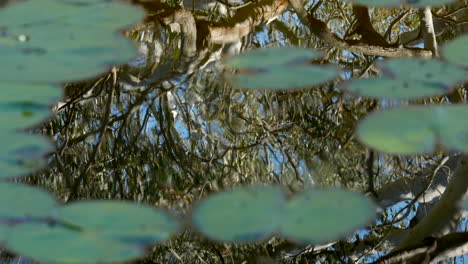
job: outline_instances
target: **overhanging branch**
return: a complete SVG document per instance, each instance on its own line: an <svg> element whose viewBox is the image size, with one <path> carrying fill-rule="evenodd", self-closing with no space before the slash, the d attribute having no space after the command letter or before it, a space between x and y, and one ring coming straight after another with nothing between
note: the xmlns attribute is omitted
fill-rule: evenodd
<svg viewBox="0 0 468 264"><path fill-rule="evenodd" d="M289 0L289 2L297 14L303 24L307 26L312 33L324 41L337 48L359 53L376 56L391 57L421 57L428 58L432 57L432 52L428 50L417 48L407 48L400 46L396 47L390 46L389 47L374 45L364 42L348 41L348 42L342 39L332 32L331 32L326 23L314 17L314 14L308 14L304 7L304 0Z"/></svg>

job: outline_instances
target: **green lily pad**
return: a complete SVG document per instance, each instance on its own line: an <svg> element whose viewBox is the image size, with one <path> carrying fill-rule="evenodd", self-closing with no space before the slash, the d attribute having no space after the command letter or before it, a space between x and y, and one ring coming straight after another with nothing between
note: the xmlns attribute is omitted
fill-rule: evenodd
<svg viewBox="0 0 468 264"><path fill-rule="evenodd" d="M99 39L94 39L95 43L93 46L70 47L65 45L67 34L63 33L55 33L64 36L60 43L56 43L59 47L50 46L42 48L40 43L36 45L33 41L19 44L11 48L0 47L0 53L3 59L9 63L10 67L0 74L0 76L3 80L12 82L20 80L26 82L61 82L75 80L79 80L93 77L109 69L112 65L125 63L135 55L135 49L133 43L129 40L119 36L106 33L102 33ZM107 46L104 41L98 42L106 37ZM72 30L69 35L75 35Z"/></svg>
<svg viewBox="0 0 468 264"><path fill-rule="evenodd" d="M148 206L144 206L122 201L90 201L76 202L56 209L50 221L27 223L12 226L4 234L7 248L17 253L40 261L54 263L112 263L123 262L142 257L149 246L154 243L168 239L170 235L178 230L178 225L169 215L162 211ZM30 201L30 206L36 206L34 202Z"/></svg>
<svg viewBox="0 0 468 264"><path fill-rule="evenodd" d="M40 157L48 151L50 151L52 148L50 141L44 137L41 136L23 133L0 133L0 138L2 147L0 150L0 159L4 160L14 159L35 158Z"/></svg>
<svg viewBox="0 0 468 264"><path fill-rule="evenodd" d="M355 2L362 5L378 7L383 7L387 8L392 7L396 7L402 5L406 5L414 7L439 6L445 5L453 2L456 0L354 0L354 2Z"/></svg>
<svg viewBox="0 0 468 264"><path fill-rule="evenodd" d="M14 82L10 83L0 82L0 103L23 102L28 102L42 104L46 104L44 105L55 103L62 95L62 90L58 87L50 85L15 83Z"/></svg>
<svg viewBox="0 0 468 264"><path fill-rule="evenodd" d="M450 62L461 65L465 67L468 67L468 55L466 51L466 50L468 46L468 35L464 35L460 37L459 37L445 45L443 48L443 54L446 59Z"/></svg>
<svg viewBox="0 0 468 264"><path fill-rule="evenodd" d="M0 223L0 244L3 244L6 239L7 238L9 229L8 226L5 225Z"/></svg>
<svg viewBox="0 0 468 264"><path fill-rule="evenodd" d="M316 65L310 64L310 61L318 56L318 53L308 49L302 48L286 48L267 48L251 51L232 58L226 64L238 72L232 77L235 84L241 88L258 89L270 89L277 90L305 88L320 84L331 80L337 77L338 73L337 67L328 65Z"/></svg>
<svg viewBox="0 0 468 264"><path fill-rule="evenodd" d="M435 114L437 121L437 126L441 130L437 133L440 133L440 144L447 149L457 151L468 153L468 123L464 121L467 117L468 113L468 105L455 105L451 106L447 105L447 106L434 109Z"/></svg>
<svg viewBox="0 0 468 264"><path fill-rule="evenodd" d="M56 200L48 193L38 188L22 184L10 183L0 183L0 222L6 221L17 220L19 221L31 218L42 218L49 217L52 213L53 209L57 206Z"/></svg>
<svg viewBox="0 0 468 264"><path fill-rule="evenodd" d="M423 97L442 95L449 92L452 88L442 83L424 82L420 81L383 78L370 78L368 79L359 79L345 82L342 87L356 96L362 96L374 98L401 99L413 99Z"/></svg>
<svg viewBox="0 0 468 264"><path fill-rule="evenodd" d="M228 242L244 243L251 242L257 242L267 238L273 234L278 228L284 202L284 196L280 187L270 186L248 186L250 187L239 188L215 194L207 198L194 208L192 219L193 225L203 234L212 239Z"/></svg>
<svg viewBox="0 0 468 264"><path fill-rule="evenodd" d="M91 1L85 1L90 4L88 9L83 8L74 12L71 16L67 17L66 22L72 24L90 25L94 28L98 28L112 30L128 27L141 21L145 17L145 12L141 9L131 5L121 4L111 3L104 1ZM83 3L84 1L60 1L68 3L72 6L76 6L76 3ZM93 13L89 13L89 7L93 9ZM83 18L87 18L84 21Z"/></svg>
<svg viewBox="0 0 468 264"><path fill-rule="evenodd" d="M401 107L374 112L361 121L357 130L357 135L362 142L370 147L380 151L395 154L406 154L410 155L414 154L429 153L434 151L436 146L440 145L450 150L468 153L468 123L459 120L465 120L468 115L468 107L464 105L444 105L442 106L417 106Z"/></svg>
<svg viewBox="0 0 468 264"><path fill-rule="evenodd" d="M30 159L4 159L6 160L0 158L0 179L5 178L12 178L29 174L34 172L46 166L46 162L42 158Z"/></svg>
<svg viewBox="0 0 468 264"><path fill-rule="evenodd" d="M6 38L9 44L0 46L0 55L5 66L0 73L0 79L4 81L19 82L60 82L84 79L92 77L107 70L111 65L125 63L136 54L133 43L122 36L112 33L113 30L127 26L143 18L144 12L131 6L119 4L109 1L96 1L92 2L47 0L21 2L11 5L4 9L0 10L0 27L3 31L2 44ZM37 10L47 10L50 12L37 12Z"/></svg>
<svg viewBox="0 0 468 264"><path fill-rule="evenodd" d="M379 64L383 77L378 78L360 79L350 81L343 84L343 88L352 93L358 96L364 96L377 98L400 99L412 99L422 97L441 95L450 92L457 82L465 80L468 72L454 65L437 60L427 60L415 58L398 58L385 61Z"/></svg>
<svg viewBox="0 0 468 264"><path fill-rule="evenodd" d="M110 1L46 0L39 0L34 3L26 2L19 2L9 6L1 10L0 24L15 29L32 29L37 26L48 25L74 26L72 25L92 25L92 28L103 28L115 30L126 27L141 21L145 14L143 10L134 6ZM38 9L47 10L51 12L37 12Z"/></svg>
<svg viewBox="0 0 468 264"><path fill-rule="evenodd" d="M328 190L312 189L295 196L287 202L285 210L283 214L280 230L281 234L288 238L305 244L318 243L339 239L351 234L357 229L364 226L372 220L375 216L376 209L372 202L363 195L356 193L343 190L333 189Z"/></svg>
<svg viewBox="0 0 468 264"><path fill-rule="evenodd" d="M49 105L55 102L62 95L62 91L57 87L50 85L31 84L7 82L0 82L0 131L12 131L27 128L37 124L42 121L50 117Z"/></svg>
<svg viewBox="0 0 468 264"><path fill-rule="evenodd" d="M0 103L0 109L1 113L0 118L0 131L12 131L31 127L38 124L46 119L50 118L51 113L47 105L41 104L32 103L24 102L12 102L8 103Z"/></svg>
<svg viewBox="0 0 468 264"><path fill-rule="evenodd" d="M450 85L463 80L467 79L467 72L464 70L452 64L438 60L431 59L431 60L416 58L398 58L394 59L386 60L378 65L384 76L394 79L439 83Z"/></svg>
<svg viewBox="0 0 468 264"><path fill-rule="evenodd" d="M159 209L128 202L109 200L107 201L103 200L101 201L85 201L69 204L58 210L57 217L66 221L82 227L86 230L94 232L101 237L119 242L144 246L148 246L154 243L163 241L179 230L178 223L166 213Z"/></svg>
<svg viewBox="0 0 468 264"><path fill-rule="evenodd" d="M6 247L10 250L24 256L32 258L38 261L49 263L73 264L92 263L117 263L132 260L140 257L144 255L144 250L138 247L107 240L93 232L81 231L66 228L61 225L49 225L45 223L37 223L33 224L22 224L10 229L7 235L7 240ZM110 223L115 219L109 219ZM92 216L86 212L87 215Z"/></svg>
<svg viewBox="0 0 468 264"><path fill-rule="evenodd" d="M152 244L165 240L178 230L178 225L173 218L161 210L124 201L102 200L100 201L88 201L76 202L57 209L53 216L54 223L39 222L22 224L11 227L5 240L7 248L19 254L27 256L43 262L58 263L111 263L124 262L141 257L145 254L145 250Z"/></svg>

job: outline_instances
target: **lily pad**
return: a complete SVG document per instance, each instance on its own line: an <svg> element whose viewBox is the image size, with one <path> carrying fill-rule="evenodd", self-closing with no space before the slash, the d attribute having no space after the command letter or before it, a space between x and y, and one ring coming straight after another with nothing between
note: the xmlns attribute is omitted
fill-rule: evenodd
<svg viewBox="0 0 468 264"><path fill-rule="evenodd" d="M318 189L312 189L297 195L287 202L280 226L281 234L288 238L305 244L318 243L339 239L351 234L358 228L363 227L375 217L375 207L371 201L361 194L337 189L322 190Z"/></svg>
<svg viewBox="0 0 468 264"><path fill-rule="evenodd" d="M445 5L453 2L456 0L354 0L354 3L355 2L362 5L378 7L385 7L385 8L401 6L402 5L406 5L414 7L439 6Z"/></svg>
<svg viewBox="0 0 468 264"><path fill-rule="evenodd" d="M5 225L0 223L0 244L3 244L6 239L8 235L9 228Z"/></svg>
<svg viewBox="0 0 468 264"><path fill-rule="evenodd" d="M37 188L23 184L7 183L0 183L0 244L5 242L9 234L10 228L12 224L30 221L33 221L33 219L46 218L53 214L53 210L56 208L57 204L56 200L48 193Z"/></svg>
<svg viewBox="0 0 468 264"><path fill-rule="evenodd" d="M280 90L305 88L320 84L331 80L337 77L338 73L337 67L329 65L318 65L310 64L311 60L317 57L319 53L303 48L281 48L267 48L251 51L232 58L226 64L238 72L232 77L235 84L241 88L258 89L265 89Z"/></svg>
<svg viewBox="0 0 468 264"><path fill-rule="evenodd" d="M430 59L432 60L417 58L398 58L394 59L386 60L378 65L385 77L396 79L439 83L450 85L463 80L467 79L467 72L464 70L452 64L438 60Z"/></svg>
<svg viewBox="0 0 468 264"><path fill-rule="evenodd" d="M0 103L0 111L2 112L0 116L0 131L12 131L19 130L31 127L38 124L46 119L50 118L51 113L46 105L30 103L19 103L14 102L10 103Z"/></svg>
<svg viewBox="0 0 468 264"><path fill-rule="evenodd" d="M459 37L445 45L443 48L443 54L446 59L450 62L461 65L465 67L468 67L468 54L466 50L468 46L468 35L464 35L460 37Z"/></svg>
<svg viewBox="0 0 468 264"><path fill-rule="evenodd" d="M23 133L0 133L0 138L2 147L0 150L0 159L4 160L15 159L21 159L36 158L40 157L48 151L50 151L52 148L50 141L44 137L40 136Z"/></svg>
<svg viewBox="0 0 468 264"><path fill-rule="evenodd" d="M272 235L277 230L282 213L285 198L280 187L270 186L248 186L250 187L239 188L215 194L210 196L193 209L192 223L201 233L212 239L227 242L244 243L261 241Z"/></svg>
<svg viewBox="0 0 468 264"><path fill-rule="evenodd" d="M0 104L4 103L19 102L27 102L41 104L45 105L55 103L62 95L62 89L53 85L30 84L11 82L12 83L0 82Z"/></svg>
<svg viewBox="0 0 468 264"><path fill-rule="evenodd" d="M29 174L34 172L46 166L46 162L42 158L30 159L4 159L0 158L0 179L5 178L12 178Z"/></svg>
<svg viewBox="0 0 468 264"><path fill-rule="evenodd" d="M51 225L44 223L35 223L33 224L23 224L10 229L7 237L7 241L6 245L8 249L19 254L32 258L35 260L48 263L74 264L89 263L116 263L123 262L138 258L144 255L144 250L141 248L120 243L104 239L94 232L80 231L67 228L61 225ZM109 219L111 224L113 219ZM87 215L92 216L91 214L86 213Z"/></svg>
<svg viewBox="0 0 468 264"><path fill-rule="evenodd" d="M0 179L5 178L11 178L24 175L30 173L39 169L45 165L45 161L43 159L43 155L52 149L52 147L49 140L41 136L15 132L0 132L0 139L2 146L0 153Z"/></svg>
<svg viewBox="0 0 468 264"><path fill-rule="evenodd" d="M468 115L468 107L464 105L445 105L441 106L409 106L390 109L374 112L361 121L357 130L357 135L362 142L370 147L380 151L395 154L407 154L409 155L434 152L436 146L440 145L450 150L468 153L468 123L459 120L465 120Z"/></svg>
<svg viewBox="0 0 468 264"><path fill-rule="evenodd" d="M128 202L111 200L107 201L88 201L76 202L57 209L53 217L53 224L42 222L21 224L10 228L6 238L6 246L13 251L40 261L54 263L111 263L124 262L144 256L146 250L151 244L168 239L170 235L178 230L178 224L167 214L161 210Z"/></svg>
<svg viewBox="0 0 468 264"><path fill-rule="evenodd" d="M57 217L66 221L82 227L86 230L96 232L100 237L125 243L139 245L145 247L157 242L163 241L167 239L173 234L178 231L178 224L175 220L162 210L150 207L128 202L109 200L107 201L103 200L101 201L85 201L69 204L58 210Z"/></svg>
<svg viewBox="0 0 468 264"><path fill-rule="evenodd" d="M126 63L136 52L132 42L111 32L112 31L129 25L143 18L145 12L134 7L109 1L96 1L92 2L48 0L20 2L0 10L0 28L2 32L1 42L9 44L0 46L0 55L4 64L0 76L0 80L15 82L60 82L76 80L92 77L107 70L111 65ZM48 10L48 12L37 12L37 10Z"/></svg>
<svg viewBox="0 0 468 264"><path fill-rule="evenodd" d="M450 91L450 87L442 83L423 82L421 81L405 80L385 78L370 78L368 79L359 79L346 82L343 84L343 88L356 96L361 96L375 98L398 99L413 99L423 97L442 95Z"/></svg>
<svg viewBox="0 0 468 264"><path fill-rule="evenodd" d="M437 60L428 60L413 58L401 58L395 59L387 60L378 65L382 73L382 77L378 77L366 79L360 79L348 81L343 84L344 89L358 96L364 96L376 98L399 99L412 99L422 97L442 95L451 91L457 82L465 80L468 72L454 65Z"/></svg>
<svg viewBox="0 0 468 264"><path fill-rule="evenodd" d="M27 220L33 218L42 218L49 217L52 213L57 204L56 200L48 193L38 188L22 184L10 183L0 183L0 222L11 221L18 221Z"/></svg>

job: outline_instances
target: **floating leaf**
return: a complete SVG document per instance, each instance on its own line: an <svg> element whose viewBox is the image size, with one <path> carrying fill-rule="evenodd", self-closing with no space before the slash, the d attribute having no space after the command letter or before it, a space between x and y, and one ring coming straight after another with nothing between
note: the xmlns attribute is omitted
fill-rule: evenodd
<svg viewBox="0 0 468 264"><path fill-rule="evenodd" d="M56 200L48 193L38 188L22 184L10 183L0 183L0 244L7 239L10 231L10 225L30 221L34 221L37 219L46 218L50 216L57 205Z"/></svg>
<svg viewBox="0 0 468 264"><path fill-rule="evenodd" d="M354 0L354 3L355 2L362 5L380 7L396 7L402 5L407 5L415 7L437 6L441 6L456 1L454 0Z"/></svg>
<svg viewBox="0 0 468 264"><path fill-rule="evenodd" d="M57 205L56 200L48 193L37 188L22 184L8 183L0 183L0 222L9 221L17 221L26 220L30 218L42 218L51 216L52 211Z"/></svg>
<svg viewBox="0 0 468 264"><path fill-rule="evenodd" d="M411 99L430 96L435 96L444 94L450 91L449 87L441 83L436 83L416 81L406 80L398 80L387 78L370 78L368 79L361 79L349 81L343 84L344 89L356 96L362 96L376 98L399 99Z"/></svg>
<svg viewBox="0 0 468 264"><path fill-rule="evenodd" d="M4 242L6 239L8 235L9 228L5 225L0 223L0 244L4 243Z"/></svg>
<svg viewBox="0 0 468 264"><path fill-rule="evenodd" d="M96 1L92 2L48 0L20 2L0 10L0 26L3 30L4 39L14 40L15 44L4 45L0 46L0 54L4 66L0 74L0 79L4 81L19 82L60 82L88 78L107 70L112 64L121 64L126 62L135 55L135 49L131 41L109 31L121 28L141 19L144 14L141 10L134 7L107 1ZM37 10L48 10L48 12L37 12Z"/></svg>
<svg viewBox="0 0 468 264"><path fill-rule="evenodd" d="M438 143L450 150L468 152L468 123L459 120L465 120L468 115L468 107L463 105L444 105L442 106L414 106L394 108L376 112L371 114L361 121L357 130L358 137L364 143L370 147L379 151L396 154L412 154L429 153L433 151Z"/></svg>
<svg viewBox="0 0 468 264"><path fill-rule="evenodd" d="M0 159L4 160L14 159L33 158L37 158L42 156L43 154L52 149L52 147L48 139L44 137L36 135L32 135L23 133L0 133L0 138L2 147L0 150Z"/></svg>
<svg viewBox="0 0 468 264"><path fill-rule="evenodd" d="M192 219L193 225L202 233L212 239L229 242L245 243L246 242L257 242L267 238L277 230L284 202L284 196L280 187L250 186L231 190L215 194L209 197L196 206L193 212Z"/></svg>
<svg viewBox="0 0 468 264"><path fill-rule="evenodd" d="M31 127L49 118L51 113L46 105L32 103L13 102L9 103L0 103L0 131L12 131L19 130Z"/></svg>
<svg viewBox="0 0 468 264"><path fill-rule="evenodd" d="M438 60L430 59L432 60L417 58L398 58L394 59L386 60L378 65L384 76L389 78L406 80L430 82L435 83L441 83L449 85L466 79L468 75L466 71L454 65Z"/></svg>
<svg viewBox="0 0 468 264"><path fill-rule="evenodd" d="M42 158L22 159L4 159L0 158L0 179L5 178L12 178L32 173L46 166L46 162Z"/></svg>
<svg viewBox="0 0 468 264"><path fill-rule="evenodd" d="M0 132L0 139L2 146L0 153L0 179L5 178L10 178L23 175L29 173L42 167L45 163L42 158L44 154L52 149L50 142L45 137L16 132Z"/></svg>
<svg viewBox="0 0 468 264"><path fill-rule="evenodd" d="M397 59L386 60L378 65L382 73L383 78L374 78L353 80L343 84L345 89L358 96L365 96L378 98L401 99L411 99L420 97L440 95L447 93L454 87L456 83L467 78L467 72L459 67L437 60L428 60L413 58L399 58Z"/></svg>
<svg viewBox="0 0 468 264"><path fill-rule="evenodd" d="M24 224L11 227L7 235L6 244L9 249L20 254L45 262L60 263L112 263L128 261L143 256L146 250L151 244L165 240L178 229L177 223L163 211L147 206L138 205L133 203L120 201L103 201L90 201L76 202L57 209L53 219L54 224L40 223Z"/></svg>
<svg viewBox="0 0 468 264"><path fill-rule="evenodd" d="M467 67L468 67L468 54L466 50L468 46L468 35L464 35L460 37L459 37L445 45L443 48L443 54L446 59L451 62L457 64Z"/></svg>
<svg viewBox="0 0 468 264"><path fill-rule="evenodd" d="M49 225L45 223L36 223L34 224L23 224L10 229L7 238L6 247L16 253L35 259L42 262L68 264L97 263L115 263L127 261L140 257L145 253L141 248L107 240L102 238L93 232L79 231L67 228L61 225ZM114 219L108 219L110 224ZM88 217L92 215L85 212Z"/></svg>
<svg viewBox="0 0 468 264"><path fill-rule="evenodd" d="M168 239L174 233L178 231L178 225L174 219L164 212L159 209L128 202L107 200L103 201L87 201L77 202L66 206L58 210L58 218L71 222L88 230L98 233L99 236L124 243L135 244L145 246Z"/></svg>
<svg viewBox="0 0 468 264"><path fill-rule="evenodd" d="M363 195L343 190L332 189L328 190L311 189L294 197L288 201L284 210L280 229L281 234L291 239L305 244L326 242L338 239L350 234L358 228L365 225L375 217L375 206Z"/></svg>
<svg viewBox="0 0 468 264"><path fill-rule="evenodd" d="M440 134L439 138L440 144L449 150L459 151L461 152L468 153L468 122L465 121L468 115L468 105L447 105L435 108L433 109L435 120L434 119L435 125L433 126L439 129L436 133Z"/></svg>
<svg viewBox="0 0 468 264"><path fill-rule="evenodd" d="M61 91L59 88L49 85L44 85L0 82L0 131L12 131L27 128L37 124L50 116L48 105L56 101L61 95Z"/></svg>
<svg viewBox="0 0 468 264"><path fill-rule="evenodd" d="M19 102L28 103L26 102L41 104L45 105L55 103L62 95L62 90L56 86L50 85L15 83L14 82L10 83L0 82L0 104L5 103Z"/></svg>
<svg viewBox="0 0 468 264"><path fill-rule="evenodd" d="M228 66L238 71L233 77L234 82L240 87L254 89L271 89L275 90L307 88L333 79L337 77L338 71L336 67L328 65L316 65L310 64L310 60L317 57L318 53L304 48L264 48L245 53L230 59L227 63Z"/></svg>

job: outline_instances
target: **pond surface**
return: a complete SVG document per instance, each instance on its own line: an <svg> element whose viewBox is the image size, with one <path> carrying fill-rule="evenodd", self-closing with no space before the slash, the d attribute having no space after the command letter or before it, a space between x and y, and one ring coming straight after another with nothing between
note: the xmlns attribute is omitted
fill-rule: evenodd
<svg viewBox="0 0 468 264"><path fill-rule="evenodd" d="M326 186L341 185L351 188L366 188L361 169L367 150L352 137L355 121L371 108L373 102L359 99L344 98L333 82L299 91L252 91L235 87L226 75L224 60L236 54L259 47L292 45L291 41L276 29L273 22L255 27L246 37L220 44L194 45L179 24L161 25L152 21L166 19L165 17L156 17L136 31L129 32L137 45L139 55L118 71L117 85L113 86L111 74L94 81L66 85L67 100L56 109L57 116L45 126L44 132L53 136L60 151L51 156L48 179L53 180L65 199L88 198L117 198L156 202L166 202L174 206L184 206L192 203L208 192L223 189L229 186L257 183L279 183L289 187L293 192L313 184ZM75 193L70 193L66 185L77 180L81 182ZM283 17L294 23L295 19L287 14Z"/></svg>
<svg viewBox="0 0 468 264"><path fill-rule="evenodd" d="M243 7L243 1L229 1L231 7L216 2L184 1L186 10L165 4L146 7L154 13L145 22L124 33L137 45L139 55L113 73L105 74L95 79L64 85L65 99L53 107L54 117L32 131L48 136L54 141L56 149L47 156L47 168L25 178L26 182L45 187L63 201L87 199L117 199L137 201L170 209L182 218L186 218L190 208L207 194L235 186L258 184L281 184L291 195L311 186L336 186L363 192L369 190L369 169L377 175L372 188L377 188L397 175L407 175L410 169L423 167L422 158L392 157L371 152L356 140L354 132L358 120L375 108L376 100L352 97L342 92L337 86L339 81L359 74L373 58L338 50L312 36L293 12L287 10L287 1L276 1L277 6L264 5L262 10ZM224 62L234 55L258 48L296 46L313 48L325 54L317 63L329 63L340 65L344 73L336 80L300 90L249 90L234 86ZM199 237L187 232L165 245L156 247L153 254L160 261L175 263L177 258L188 259L195 253L206 259L215 258L216 252L208 251ZM329 26L342 35L349 24L345 19L332 18L333 3L325 3L318 10L319 14L329 19ZM258 248L231 249L235 258L246 252L255 252ZM383 105L400 104L392 101L382 101ZM214 22L208 26L200 22L207 19Z"/></svg>

